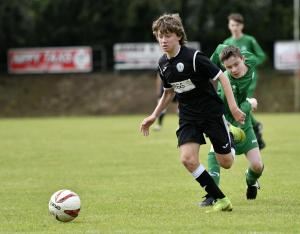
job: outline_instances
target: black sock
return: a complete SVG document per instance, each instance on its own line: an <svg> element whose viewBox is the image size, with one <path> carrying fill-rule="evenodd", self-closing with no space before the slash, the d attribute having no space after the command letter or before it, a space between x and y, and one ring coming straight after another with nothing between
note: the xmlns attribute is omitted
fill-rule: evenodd
<svg viewBox="0 0 300 234"><path fill-rule="evenodd" d="M225 197L225 196L218 186L217 186L212 178L206 170L204 170L202 174L198 177L196 179L199 183L205 190L209 196L214 198L215 199L221 199Z"/></svg>
<svg viewBox="0 0 300 234"><path fill-rule="evenodd" d="M165 114L163 113L161 113L158 119L158 123L161 127L162 126L163 120Z"/></svg>

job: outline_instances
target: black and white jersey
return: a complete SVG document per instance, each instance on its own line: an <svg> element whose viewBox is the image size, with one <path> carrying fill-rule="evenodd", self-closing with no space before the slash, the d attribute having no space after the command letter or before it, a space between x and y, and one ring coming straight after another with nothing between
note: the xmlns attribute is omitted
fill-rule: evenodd
<svg viewBox="0 0 300 234"><path fill-rule="evenodd" d="M172 89L175 91L179 105L179 118L190 120L218 116L224 114L224 105L222 101L218 96L211 82L211 80L217 79L222 71L215 65L201 52L185 46L182 46L178 54L170 59L169 60L165 54L159 59L159 73L163 83L164 89Z"/></svg>

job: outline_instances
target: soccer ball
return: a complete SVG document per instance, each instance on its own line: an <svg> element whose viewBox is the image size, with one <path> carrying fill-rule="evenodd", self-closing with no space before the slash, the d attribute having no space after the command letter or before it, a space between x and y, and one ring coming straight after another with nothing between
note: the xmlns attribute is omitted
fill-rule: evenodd
<svg viewBox="0 0 300 234"><path fill-rule="evenodd" d="M50 214L52 214L58 221L67 222L68 222L74 219L78 216L80 209L81 204L79 196L71 190L64 189L56 192L51 196L49 203L49 208Z"/></svg>

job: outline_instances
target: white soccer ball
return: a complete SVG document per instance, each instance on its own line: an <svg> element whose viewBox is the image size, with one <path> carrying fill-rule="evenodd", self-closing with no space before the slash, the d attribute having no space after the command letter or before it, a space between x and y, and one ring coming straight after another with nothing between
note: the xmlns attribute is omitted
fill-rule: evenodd
<svg viewBox="0 0 300 234"><path fill-rule="evenodd" d="M74 219L78 216L80 210L81 204L79 196L74 192L70 190L65 189L55 192L51 197L49 203L49 208L50 214L52 214L58 221L67 222L68 222Z"/></svg>

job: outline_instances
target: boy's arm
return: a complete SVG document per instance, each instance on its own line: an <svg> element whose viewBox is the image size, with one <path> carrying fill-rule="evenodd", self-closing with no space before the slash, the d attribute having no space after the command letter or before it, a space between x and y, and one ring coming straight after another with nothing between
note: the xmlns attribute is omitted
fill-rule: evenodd
<svg viewBox="0 0 300 234"><path fill-rule="evenodd" d="M255 111L257 109L258 103L256 98L247 98L246 100L250 105L252 111Z"/></svg>
<svg viewBox="0 0 300 234"><path fill-rule="evenodd" d="M158 99L161 95L162 83L162 81L158 73L156 75L156 92Z"/></svg>
<svg viewBox="0 0 300 234"><path fill-rule="evenodd" d="M247 98L246 100L238 105L242 112L243 112L247 115L249 114L251 110L255 110L256 106L255 105L254 106L255 102L252 107L251 100L250 98ZM219 97L225 102L226 102L224 92L221 85L220 86L220 82L218 82L218 86L217 91ZM235 99L236 101L236 97L235 95ZM257 106L257 101L256 104ZM251 98L253 99L255 98Z"/></svg>
<svg viewBox="0 0 300 234"><path fill-rule="evenodd" d="M220 68L223 70L225 70L225 69L221 62L219 57L223 49L229 45L221 44L219 44L213 53L210 58L210 60Z"/></svg>
<svg viewBox="0 0 300 234"><path fill-rule="evenodd" d="M174 90L171 88L169 89L165 89L162 96L157 105L155 109L151 115L155 116L156 119L164 109L166 109L169 104L172 100L174 98L175 94Z"/></svg>
<svg viewBox="0 0 300 234"><path fill-rule="evenodd" d="M216 49L212 55L211 54L210 60L220 68L222 68L222 66L219 58L219 54Z"/></svg>
<svg viewBox="0 0 300 234"><path fill-rule="evenodd" d="M251 102L245 101L240 104L240 108L246 115L249 114L252 109L252 107L250 103Z"/></svg>
<svg viewBox="0 0 300 234"><path fill-rule="evenodd" d="M230 83L228 79L224 74L225 73L221 73L218 77L223 89L227 100L228 106L235 120L243 124L245 120L245 113L240 110L236 103L231 87Z"/></svg>
<svg viewBox="0 0 300 234"><path fill-rule="evenodd" d="M144 119L140 125L140 130L143 134L144 136L148 136L149 134L149 130L150 126L154 123L156 119L165 108L167 107L174 97L175 93L173 89L171 88L169 89L164 90L164 92L155 109L151 115Z"/></svg>
<svg viewBox="0 0 300 234"><path fill-rule="evenodd" d="M253 38L252 43L253 48L255 56L257 57L257 65L258 65L262 64L265 60L266 56L264 52L260 46L257 42L255 38Z"/></svg>
<svg viewBox="0 0 300 234"><path fill-rule="evenodd" d="M248 114L252 111L255 111L257 108L257 104L258 106L257 100L254 98L247 98L245 101L240 104L240 108L244 113Z"/></svg>

